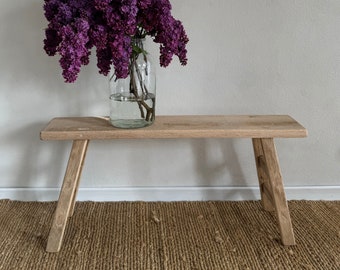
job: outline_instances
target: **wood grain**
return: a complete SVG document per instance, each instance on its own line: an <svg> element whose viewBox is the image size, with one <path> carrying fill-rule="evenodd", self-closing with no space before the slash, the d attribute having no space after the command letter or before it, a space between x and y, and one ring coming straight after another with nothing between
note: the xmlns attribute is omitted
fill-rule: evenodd
<svg viewBox="0 0 340 270"><path fill-rule="evenodd" d="M284 190L284 187L281 173L277 154L274 142L274 140L270 138L261 139L264 156L265 161L268 173L272 195L280 230L281 238L283 245L295 245L295 240L289 211Z"/></svg>
<svg viewBox="0 0 340 270"><path fill-rule="evenodd" d="M66 171L57 206L54 216L48 239L46 250L48 252L57 252L60 250L63 238L64 233L66 226L68 217L70 216L72 205L75 201L77 187L83 164L88 143L88 140L81 140L77 141L74 141L72 147Z"/></svg>
<svg viewBox="0 0 340 270"><path fill-rule="evenodd" d="M121 129L113 127L107 118L103 117L78 117L56 118L52 119L45 129L41 131L40 136L42 140L86 140L121 139L134 139L189 138L274 138L278 137L285 138L307 137L307 130L290 116L284 115L222 115L202 116L160 116L156 117L155 123L148 127L137 129Z"/></svg>
<svg viewBox="0 0 340 270"><path fill-rule="evenodd" d="M264 155L262 143L261 139L255 138L252 139L256 165L259 184L260 189L261 199L263 206L266 211L274 211L275 209L273 201L273 197L271 185L269 178L269 173L264 159Z"/></svg>

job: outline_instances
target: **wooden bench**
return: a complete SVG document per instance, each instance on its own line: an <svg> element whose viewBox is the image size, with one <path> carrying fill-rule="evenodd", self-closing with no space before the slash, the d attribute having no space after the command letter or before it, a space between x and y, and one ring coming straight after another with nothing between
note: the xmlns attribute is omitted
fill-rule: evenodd
<svg viewBox="0 0 340 270"><path fill-rule="evenodd" d="M72 140L73 143L63 183L48 239L46 251L51 252L56 252L60 250L68 217L73 215L81 173L89 141L94 140L129 139L149 139L214 138L251 138L252 140L262 201L264 209L268 211L276 211L282 241L283 245L295 245L295 240L290 215L285 195L284 188L274 141L274 138L295 138L307 136L307 130L296 121L289 116L283 115L244 115L242 116L158 116L154 124L148 127L139 129L119 129L112 127L107 118L89 117L53 118L40 135L42 140Z"/></svg>

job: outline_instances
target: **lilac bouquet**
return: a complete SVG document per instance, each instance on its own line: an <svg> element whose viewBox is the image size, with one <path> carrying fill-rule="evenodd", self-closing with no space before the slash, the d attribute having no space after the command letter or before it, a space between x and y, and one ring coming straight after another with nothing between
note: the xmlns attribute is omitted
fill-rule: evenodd
<svg viewBox="0 0 340 270"><path fill-rule="evenodd" d="M174 55L178 56L181 64L186 65L187 61L186 52L186 46L188 39L182 24L179 20L174 19L171 13L171 5L169 0L45 0L44 6L45 16L49 23L45 33L44 48L48 56L61 55L60 64L63 70L62 74L66 82L75 82L82 65L88 65L92 47L96 47L97 65L101 74L108 75L113 66L115 78L125 78L129 75L131 62L131 58L135 55L143 52L143 48L139 48L132 43L135 38L144 38L148 35L152 37L153 41L160 44L160 64L163 68L169 65Z"/></svg>

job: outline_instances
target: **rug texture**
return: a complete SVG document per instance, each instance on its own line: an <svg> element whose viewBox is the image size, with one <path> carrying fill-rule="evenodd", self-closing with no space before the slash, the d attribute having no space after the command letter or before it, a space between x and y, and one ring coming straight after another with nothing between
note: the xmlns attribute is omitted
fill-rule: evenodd
<svg viewBox="0 0 340 270"><path fill-rule="evenodd" d="M74 217L69 219L60 253L46 253L45 248L54 210L56 206L56 202L23 202L0 200L0 269L143 269L210 269L271 269L308 269L340 270L340 202L302 201L290 201L289 204L297 246L285 247L280 244L280 238L275 215L262 210L261 203L257 201L231 202L77 202Z"/></svg>

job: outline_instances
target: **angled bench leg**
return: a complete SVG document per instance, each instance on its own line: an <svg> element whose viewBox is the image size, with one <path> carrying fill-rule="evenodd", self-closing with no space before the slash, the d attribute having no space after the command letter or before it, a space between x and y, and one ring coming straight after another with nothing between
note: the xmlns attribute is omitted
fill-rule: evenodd
<svg viewBox="0 0 340 270"><path fill-rule="evenodd" d="M275 207L273 202L273 198L271 185L269 179L267 168L265 163L264 156L261 139L255 138L253 138L252 141L254 150L257 172L259 183L261 198L262 203L263 207L266 211L275 211Z"/></svg>
<svg viewBox="0 0 340 270"><path fill-rule="evenodd" d="M46 250L48 252L57 252L60 250L68 218L72 212L74 208L79 181L85 157L88 144L89 140L74 140L73 143L67 167L57 206L54 216L48 239Z"/></svg>
<svg viewBox="0 0 340 270"><path fill-rule="evenodd" d="M289 211L284 190L284 188L277 154L273 138L265 138L261 139L255 139L254 148L257 154L263 154L263 165L260 157L256 162L260 164L260 174L262 177L262 173L267 174L268 178L269 184L267 188L270 190L266 196L268 196L268 201L272 201L275 208L280 230L281 238L283 245L295 245L295 239L293 230ZM271 207L267 206L267 209Z"/></svg>
<svg viewBox="0 0 340 270"><path fill-rule="evenodd" d="M76 202L77 195L79 187L82 170L86 156L87 149L89 141L87 140L86 139L86 144L84 140L84 143L87 145L82 145L81 148L81 159L79 167L79 172L76 178L76 188L73 195L72 202L69 214L69 217L71 217L73 216ZM84 147L86 148L83 148Z"/></svg>

